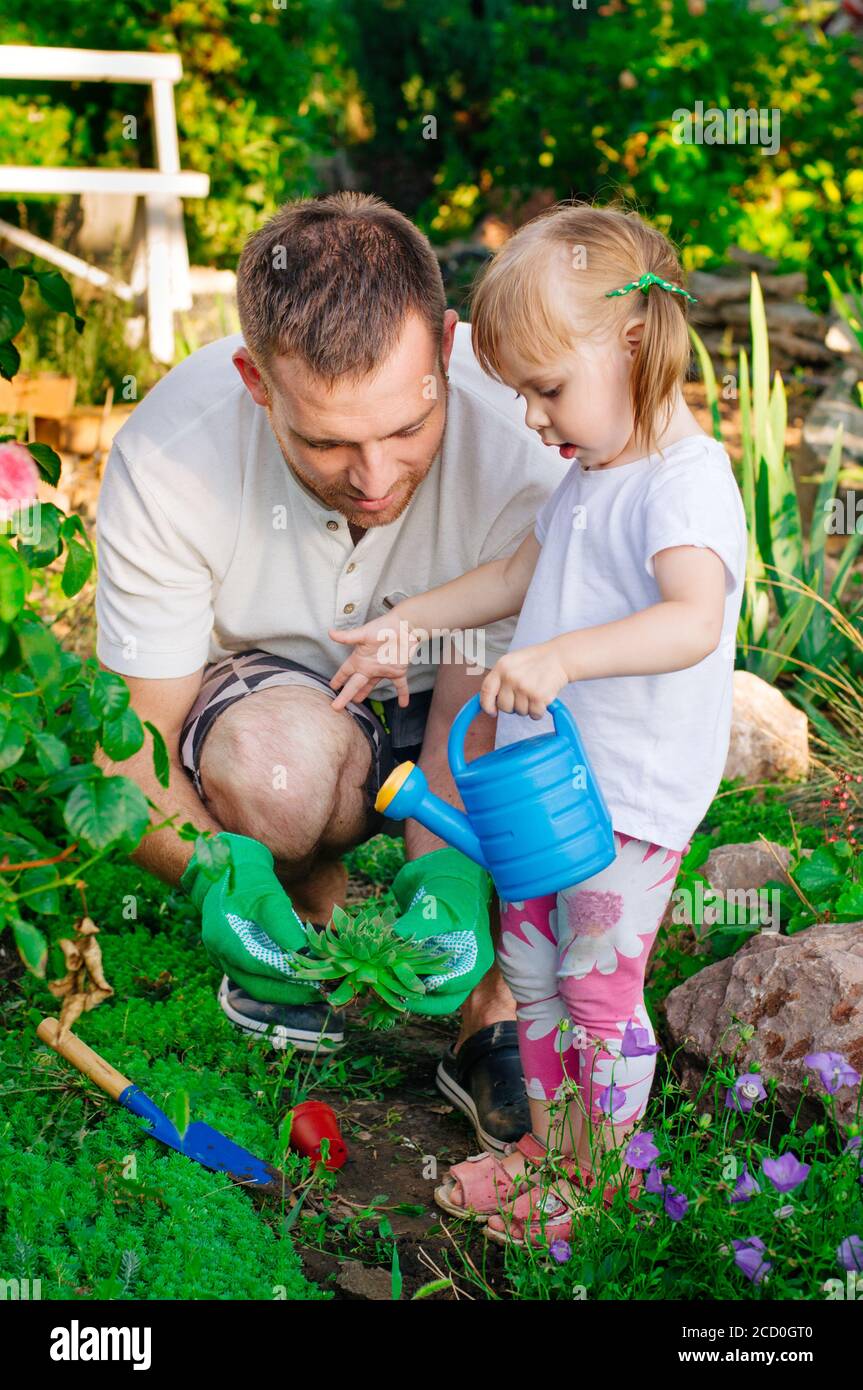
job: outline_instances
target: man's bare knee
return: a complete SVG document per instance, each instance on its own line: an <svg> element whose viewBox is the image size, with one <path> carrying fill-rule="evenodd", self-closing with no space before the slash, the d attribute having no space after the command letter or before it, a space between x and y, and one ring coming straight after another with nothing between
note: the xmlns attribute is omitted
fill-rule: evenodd
<svg viewBox="0 0 863 1390"><path fill-rule="evenodd" d="M364 759L367 773L370 754L367 742L349 715L333 711L326 695L306 688L276 687L246 697L221 715L208 736L201 757L201 776L207 806L226 829L262 840L280 861L297 862L314 856L318 846L355 843L362 837L366 816L361 791L350 793Z"/></svg>

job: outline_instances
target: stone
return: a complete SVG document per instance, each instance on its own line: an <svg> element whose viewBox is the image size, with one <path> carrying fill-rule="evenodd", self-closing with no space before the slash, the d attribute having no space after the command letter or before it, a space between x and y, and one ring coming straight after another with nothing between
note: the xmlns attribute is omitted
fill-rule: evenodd
<svg viewBox="0 0 863 1390"><path fill-rule="evenodd" d="M790 863L791 853L784 845L763 841L719 845L712 850L699 870L710 886L702 893L698 884L694 890L673 891L662 920L664 928L676 923L694 927L693 918L708 929L713 922L727 923L744 922L747 912L758 912L761 925L770 925L773 920L774 903L771 899L760 900L756 894L769 881L784 881L784 872ZM710 950L709 937L696 928L693 934L694 954L705 954Z"/></svg>
<svg viewBox="0 0 863 1390"><path fill-rule="evenodd" d="M750 285L749 277L739 276L734 277L698 271L692 271L687 278L686 287L698 298L698 305L691 310L691 318L700 317L700 311L728 303L748 300Z"/></svg>
<svg viewBox="0 0 863 1390"><path fill-rule="evenodd" d="M759 274L775 272L778 266L778 262L772 258L756 252L747 251L734 245L728 252L729 259L736 264L744 266L748 269L757 271Z"/></svg>
<svg viewBox="0 0 863 1390"><path fill-rule="evenodd" d="M777 1080L776 1104L789 1119L801 1105L803 1127L824 1116L820 1097L828 1097L818 1074L803 1061L808 1053L838 1052L859 1072L863 1072L863 922L815 925L790 937L764 931L751 938L735 955L707 967L672 990L662 1006L669 1038L683 1086L695 1095L711 1058L714 1065L731 1064L738 1075L757 1067L764 1081ZM843 1086L834 1097L839 1123L849 1123L855 1115L857 1089ZM750 1038L742 1040L741 1029L754 1028Z"/></svg>
<svg viewBox="0 0 863 1390"><path fill-rule="evenodd" d="M839 425L843 426L843 459L845 466L855 462L863 462L863 409L858 402L857 389L859 371L856 366L845 364L836 370L827 389L818 397L803 425L803 441L814 454L822 468L826 465Z"/></svg>
<svg viewBox="0 0 863 1390"><path fill-rule="evenodd" d="M765 308L768 331L772 341L773 333L782 333L816 340L822 347L827 325L825 319L811 310L805 305L793 302L768 301ZM748 327L750 320L750 310L748 302L730 302L721 305L721 318L726 323Z"/></svg>
<svg viewBox="0 0 863 1390"><path fill-rule="evenodd" d="M829 325L825 340L825 344L832 352L859 359L863 357L863 347L856 336L836 311L832 309L828 321ZM855 365L859 375L862 363L858 360Z"/></svg>
<svg viewBox="0 0 863 1390"><path fill-rule="evenodd" d="M776 298L781 299L791 299L807 293L807 278L805 272L794 272L785 274L773 275L763 275L759 277L762 291L766 299Z"/></svg>
<svg viewBox="0 0 863 1390"><path fill-rule="evenodd" d="M698 305L690 312L693 317L701 310L710 310L722 305L732 303L744 303L748 307L751 289L750 276L738 274L735 267L732 273L711 273L700 271L692 271L687 279L687 288L698 298ZM801 272L781 275L759 275L761 288L765 299L791 299L806 292L807 286L805 274Z"/></svg>
<svg viewBox="0 0 863 1390"><path fill-rule="evenodd" d="M733 679L733 715L729 748L723 776L729 780L741 780L745 787L767 782L805 779L809 770L808 719L781 692L757 676L745 670L736 670Z"/></svg>
<svg viewBox="0 0 863 1390"><path fill-rule="evenodd" d="M774 368L783 357L794 363L818 366L832 364L835 360L835 354L827 347L825 342L818 341L813 337L802 337L798 335L771 330L770 335L770 345Z"/></svg>
<svg viewBox="0 0 863 1390"><path fill-rule="evenodd" d="M720 845L711 851L701 871L712 887L723 894L760 888L770 880L782 880L791 858L791 851L786 847L772 842L757 841L753 842Z"/></svg>
<svg viewBox="0 0 863 1390"><path fill-rule="evenodd" d="M393 1298L391 1273L383 1269L368 1267L357 1261L348 1261L343 1264L336 1280L338 1287L355 1299L377 1301L389 1301Z"/></svg>

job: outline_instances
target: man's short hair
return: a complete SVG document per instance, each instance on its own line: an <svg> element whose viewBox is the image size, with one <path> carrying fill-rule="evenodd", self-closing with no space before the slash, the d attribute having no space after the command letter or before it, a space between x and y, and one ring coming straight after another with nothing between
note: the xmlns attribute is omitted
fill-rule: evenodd
<svg viewBox="0 0 863 1390"><path fill-rule="evenodd" d="M407 316L413 311L426 322L439 349L447 300L438 261L428 240L404 215L377 197L347 190L320 197L288 202L245 243L238 265L237 293L240 322L246 346L264 376L277 355L298 356L312 373L330 384L341 378L359 380L373 372L395 348Z"/></svg>

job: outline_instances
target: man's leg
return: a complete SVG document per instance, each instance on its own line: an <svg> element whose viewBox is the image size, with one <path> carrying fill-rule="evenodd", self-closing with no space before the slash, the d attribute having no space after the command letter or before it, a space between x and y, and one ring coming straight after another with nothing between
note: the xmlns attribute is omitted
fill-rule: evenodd
<svg viewBox="0 0 863 1390"><path fill-rule="evenodd" d="M470 1117L482 1147L499 1150L530 1130L530 1116L518 1048L515 1001L495 962L462 1005L459 1036L443 1056L437 1070L437 1084L442 1093ZM478 691L484 673L472 676L464 665L440 664L418 761L433 792L453 805L460 802L449 768L446 745L453 720L465 702ZM494 748L495 721L482 713L471 724L465 742L465 756L468 761ZM443 847L444 842L414 820L405 821L406 857L412 861ZM497 949L500 929L497 895L493 894L490 906L492 935Z"/></svg>
<svg viewBox="0 0 863 1390"><path fill-rule="evenodd" d="M281 686L253 692L226 710L214 724L202 749L200 767L205 803L226 830L265 842L275 857L279 874L300 917L318 923L329 921L335 903L343 906L348 876L339 856L374 832L374 824L366 786L371 760L370 744L354 720L334 711L325 693L301 687Z"/></svg>
<svg viewBox="0 0 863 1390"><path fill-rule="evenodd" d="M460 800L449 769L447 754L447 742L452 722L461 707L479 688L481 677L470 677L464 666L442 665L438 673L418 761L433 792L451 804L459 804ZM465 1040L481 1029L502 1021L516 1021L516 1003L495 962L464 1003L461 1013L459 1035L454 1046L457 1052ZM465 744L465 755L468 761L494 748L495 721L481 713L470 727ZM416 821L408 819L405 823L405 846L407 859L412 860L443 846L444 842ZM496 949L499 941L499 913L497 896L493 895L490 908L492 933Z"/></svg>
<svg viewBox="0 0 863 1390"><path fill-rule="evenodd" d="M332 711L331 700L321 691L302 686L275 686L250 692L225 709L211 726L198 754L199 787L208 808L225 829L266 843L275 857L277 872L300 918L319 924L328 922L335 904L344 905L348 875L338 857L348 848L368 837L375 827L368 786L372 757L370 742L354 718ZM332 1009L323 996L304 1003L274 1005L261 1000L225 976L218 991L221 1008L234 1025L252 1034L267 1033L274 1046L326 1053L344 1042L344 1025L342 1012Z"/></svg>

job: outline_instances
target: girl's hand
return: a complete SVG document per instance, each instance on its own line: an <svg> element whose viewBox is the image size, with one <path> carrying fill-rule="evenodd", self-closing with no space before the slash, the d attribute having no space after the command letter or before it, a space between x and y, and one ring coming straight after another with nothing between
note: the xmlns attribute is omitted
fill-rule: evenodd
<svg viewBox="0 0 863 1390"><path fill-rule="evenodd" d="M489 715L501 712L529 715L535 719L541 718L550 703L570 680L553 641L518 649L500 659L485 678L480 691L481 708Z"/></svg>
<svg viewBox="0 0 863 1390"><path fill-rule="evenodd" d="M399 706L406 706L410 698L406 674L413 653L422 640L422 635L414 632L405 621L379 618L349 630L329 628L329 635L332 640L352 646L352 650L329 683L332 689L341 691L333 702L333 709L341 710L351 701L361 701L383 679L388 679L395 685Z"/></svg>

